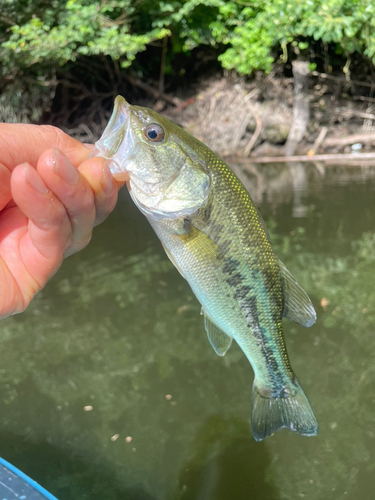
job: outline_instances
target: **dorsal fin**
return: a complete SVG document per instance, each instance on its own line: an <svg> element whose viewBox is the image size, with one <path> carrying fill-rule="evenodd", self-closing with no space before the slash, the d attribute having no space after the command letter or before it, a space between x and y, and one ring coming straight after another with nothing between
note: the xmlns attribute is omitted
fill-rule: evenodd
<svg viewBox="0 0 375 500"><path fill-rule="evenodd" d="M232 342L232 337L229 336L215 324L202 308L202 312L204 316L204 323L207 334L209 341L216 353L220 356L224 356L230 347Z"/></svg>
<svg viewBox="0 0 375 500"><path fill-rule="evenodd" d="M306 327L312 326L316 321L316 312L310 299L306 293L296 281L292 275L281 261L279 261L280 269L282 278L284 302L283 311L283 317L300 325Z"/></svg>

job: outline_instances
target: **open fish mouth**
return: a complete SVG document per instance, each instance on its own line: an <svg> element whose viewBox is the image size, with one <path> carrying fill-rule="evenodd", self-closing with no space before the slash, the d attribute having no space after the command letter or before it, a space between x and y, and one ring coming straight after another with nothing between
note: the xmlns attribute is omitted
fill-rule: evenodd
<svg viewBox="0 0 375 500"><path fill-rule="evenodd" d="M101 137L97 142L91 156L99 156L108 160L110 170L114 178L119 181L127 181L127 186L131 196L142 212L150 218L177 218L183 215L190 215L206 204L210 185L210 180L202 165L202 161L198 161L194 152L193 159L181 148L178 137L173 138L177 145L168 157L168 152L158 156L155 144L145 142L144 129L153 117L158 123L158 117L154 115L152 111L128 104L123 97L118 96L115 101L113 113ZM165 166L165 161L173 164ZM182 154L177 156L176 149ZM179 161L175 163L176 156Z"/></svg>
<svg viewBox="0 0 375 500"><path fill-rule="evenodd" d="M115 101L114 109L111 117L100 139L95 143L95 147L90 156L91 157L99 156L110 160L109 168L112 174L117 177L121 174L125 174L129 177L126 165L136 154L137 146L130 124L130 118L131 112L130 107L123 97L118 96Z"/></svg>

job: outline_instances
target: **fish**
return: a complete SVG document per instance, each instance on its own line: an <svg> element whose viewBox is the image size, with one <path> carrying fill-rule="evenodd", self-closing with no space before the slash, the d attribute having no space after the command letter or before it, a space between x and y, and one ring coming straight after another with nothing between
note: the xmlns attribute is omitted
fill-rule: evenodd
<svg viewBox="0 0 375 500"><path fill-rule="evenodd" d="M274 434L278 429L285 428L304 436L316 436L318 429L318 423L308 400L290 364L283 333L283 317L309 328L316 320L316 314L310 298L275 254L264 221L246 189L230 168L209 148L170 120L150 109L130 104L120 95L115 101L113 113L100 139L96 142L93 154L107 159L113 176L119 180L126 179L130 195L136 206L146 217L159 238L170 260L187 281L202 307L205 329L210 343L218 356L224 356L234 339L250 362L254 372L251 411L251 428L254 439L260 441Z"/></svg>

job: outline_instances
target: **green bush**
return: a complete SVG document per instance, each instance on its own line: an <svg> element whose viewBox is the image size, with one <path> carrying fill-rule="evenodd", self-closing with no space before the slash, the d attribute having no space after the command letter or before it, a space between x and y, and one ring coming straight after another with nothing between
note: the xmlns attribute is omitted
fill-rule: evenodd
<svg viewBox="0 0 375 500"><path fill-rule="evenodd" d="M173 62L180 52L185 52L188 56L194 48L202 46L213 47L222 66L227 69L233 69L246 76L255 70L270 71L277 55L282 51L282 61L286 61L290 46L297 52L308 53L312 41L320 41L331 45L337 54L341 54L342 66L347 68L354 52L375 63L375 2L368 0L277 0L268 1L183 0L168 1L154 0L113 0L104 1L75 0L61 1L3 0L0 16L0 49L1 73L0 90L17 80L46 83L55 70L64 71L82 57L107 57L118 61L120 67L128 68L141 52L165 37L170 37L167 68L173 68Z"/></svg>

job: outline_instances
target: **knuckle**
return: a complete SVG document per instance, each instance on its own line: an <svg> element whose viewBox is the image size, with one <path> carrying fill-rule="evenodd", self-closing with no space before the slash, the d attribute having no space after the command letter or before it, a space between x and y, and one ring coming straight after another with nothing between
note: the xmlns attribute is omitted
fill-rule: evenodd
<svg viewBox="0 0 375 500"><path fill-rule="evenodd" d="M64 132L60 129L54 126L50 125L40 125L39 128L40 133L45 136L46 135L52 138L53 138L53 142L55 143L55 147L59 148L60 149L64 149L64 146L70 141L70 137Z"/></svg>
<svg viewBox="0 0 375 500"><path fill-rule="evenodd" d="M92 231L89 231L89 232L81 236L78 240L74 241L74 237L72 243L69 247L67 251L69 255L70 255L79 251L86 247L90 242L92 238Z"/></svg>
<svg viewBox="0 0 375 500"><path fill-rule="evenodd" d="M101 203L97 203L96 216L95 221L95 225L97 225L104 221L111 213L114 209L116 205L117 201L117 192L115 197L113 196L109 197L105 200L106 201Z"/></svg>
<svg viewBox="0 0 375 500"><path fill-rule="evenodd" d="M77 190L74 196L76 205L75 212L80 213L89 214L95 210L94 196L92 190L85 185L81 185Z"/></svg>
<svg viewBox="0 0 375 500"><path fill-rule="evenodd" d="M96 210L94 201L93 196L88 196L84 194L80 193L76 193L71 200L65 202L66 208L70 218L73 219L73 222L78 225L87 224L94 221L95 217L95 212Z"/></svg>
<svg viewBox="0 0 375 500"><path fill-rule="evenodd" d="M90 216L90 218L95 216L95 207L94 200L92 196L90 197L86 196L81 199L80 207L80 211L88 216Z"/></svg>
<svg viewBox="0 0 375 500"><path fill-rule="evenodd" d="M53 210L53 216L52 216L54 224L60 226L64 224L67 220L67 212L64 206L60 204L55 204Z"/></svg>
<svg viewBox="0 0 375 500"><path fill-rule="evenodd" d="M85 237L84 239L83 237L82 244L82 248L85 248L90 242L92 238L92 231L90 231Z"/></svg>

